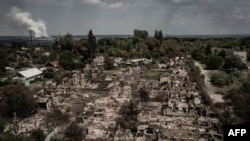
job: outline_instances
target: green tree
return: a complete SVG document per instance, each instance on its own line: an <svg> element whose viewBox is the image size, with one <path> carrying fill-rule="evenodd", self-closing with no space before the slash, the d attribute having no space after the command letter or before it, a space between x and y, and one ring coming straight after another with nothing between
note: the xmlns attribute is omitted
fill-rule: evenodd
<svg viewBox="0 0 250 141"><path fill-rule="evenodd" d="M145 41L146 46L147 44L148 50L153 51L155 48L160 46L160 43L158 39L152 38L147 38Z"/></svg>
<svg viewBox="0 0 250 141"><path fill-rule="evenodd" d="M148 35L148 31L144 30L135 29L134 32L134 37L138 37L144 39L145 40L146 39Z"/></svg>
<svg viewBox="0 0 250 141"><path fill-rule="evenodd" d="M45 137L46 137L43 131L44 130L38 129L33 131L32 131L30 135L30 137L36 141L44 141Z"/></svg>
<svg viewBox="0 0 250 141"><path fill-rule="evenodd" d="M68 126L64 134L65 138L66 141L80 141L84 139L86 137L87 133L87 129L80 128L76 123L72 123L69 127Z"/></svg>
<svg viewBox="0 0 250 141"><path fill-rule="evenodd" d="M224 67L225 70L230 70L228 71L236 69L241 70L247 69L247 68L246 64L242 62L239 58L233 55L228 56L226 57L224 62L225 62L223 67Z"/></svg>
<svg viewBox="0 0 250 141"><path fill-rule="evenodd" d="M142 102L143 101L145 102L149 100L149 92L144 89L146 88L141 88L139 91L139 96Z"/></svg>
<svg viewBox="0 0 250 141"><path fill-rule="evenodd" d="M105 55L104 61L105 67L106 69L110 69L113 68L114 63L114 59L110 58L112 57L106 56Z"/></svg>
<svg viewBox="0 0 250 141"><path fill-rule="evenodd" d="M6 123L4 119L0 116L0 133L2 133L4 131Z"/></svg>
<svg viewBox="0 0 250 141"><path fill-rule="evenodd" d="M0 57L1 55L0 60L0 75L3 75L5 72L5 66L6 68L9 64L8 58L6 57L8 57L6 51L5 51L1 49L0 50Z"/></svg>
<svg viewBox="0 0 250 141"><path fill-rule="evenodd" d="M77 40L73 49L73 53L80 58L81 56L82 62L85 62L88 58L87 50L88 50L87 48L88 44L88 40L86 39L80 39L78 42Z"/></svg>
<svg viewBox="0 0 250 141"><path fill-rule="evenodd" d="M228 74L224 72L220 72L216 73L213 73L211 76L211 80L209 81L213 82L211 83L217 86L222 86L229 85L230 81L230 78Z"/></svg>
<svg viewBox="0 0 250 141"><path fill-rule="evenodd" d="M220 56L224 58L225 58L227 54L226 55L226 51L222 49L222 50L219 51L218 56Z"/></svg>
<svg viewBox="0 0 250 141"><path fill-rule="evenodd" d="M73 70L75 67L75 63L73 59L73 54L69 51L64 51L64 52L60 54L59 59L59 65L66 70Z"/></svg>
<svg viewBox="0 0 250 141"><path fill-rule="evenodd" d="M96 49L96 38L93 34L91 29L88 34L88 44L87 49L88 47L88 53L90 56L89 57L91 61L91 63L95 55Z"/></svg>
<svg viewBox="0 0 250 141"><path fill-rule="evenodd" d="M48 61L54 61L58 59L57 57L58 53L55 51L51 51L48 57Z"/></svg>
<svg viewBox="0 0 250 141"><path fill-rule="evenodd" d="M247 52L247 61L250 61L250 50L248 51Z"/></svg>
<svg viewBox="0 0 250 141"><path fill-rule="evenodd" d="M163 36L162 30L157 31L156 29L155 31L154 38L158 39L160 42L161 45L164 37Z"/></svg>
<svg viewBox="0 0 250 141"><path fill-rule="evenodd" d="M205 57L205 55L198 49L194 49L193 51L192 49L191 55L194 60L199 61L203 61Z"/></svg>
<svg viewBox="0 0 250 141"><path fill-rule="evenodd" d="M205 50L205 54L208 55L212 54L212 45L210 43L206 46Z"/></svg>
<svg viewBox="0 0 250 141"><path fill-rule="evenodd" d="M59 45L60 45L62 49L70 50L70 52L73 48L74 44L73 36L71 34L67 33L64 37L59 39Z"/></svg>
<svg viewBox="0 0 250 141"><path fill-rule="evenodd" d="M209 69L214 70L218 69L223 66L223 61L224 61L222 57L214 55L209 55L206 60L206 68Z"/></svg>
<svg viewBox="0 0 250 141"><path fill-rule="evenodd" d="M12 117L14 112L15 112L17 116L24 118L29 116L35 112L36 110L36 105L35 100L29 89L25 87L22 85L8 85L0 88L0 95L2 98L0 106L0 112L4 115L10 117Z"/></svg>

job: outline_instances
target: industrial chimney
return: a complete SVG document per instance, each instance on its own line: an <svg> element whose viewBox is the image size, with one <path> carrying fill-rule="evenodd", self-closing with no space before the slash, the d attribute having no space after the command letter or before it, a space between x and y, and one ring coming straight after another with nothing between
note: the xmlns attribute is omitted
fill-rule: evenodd
<svg viewBox="0 0 250 141"><path fill-rule="evenodd" d="M32 48L32 31L30 29L30 44Z"/></svg>

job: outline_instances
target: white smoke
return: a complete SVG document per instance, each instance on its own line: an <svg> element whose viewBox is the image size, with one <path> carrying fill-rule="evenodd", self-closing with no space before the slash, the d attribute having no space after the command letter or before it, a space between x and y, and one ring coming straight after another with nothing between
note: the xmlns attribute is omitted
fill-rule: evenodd
<svg viewBox="0 0 250 141"><path fill-rule="evenodd" d="M11 25L18 28L22 28L26 30L30 30L35 33L34 34L35 37L48 37L46 25L45 25L44 21L41 20L35 21L31 18L31 14L29 12L25 12L20 9L19 8L14 6L14 7L11 8L9 14L8 12L7 16Z"/></svg>

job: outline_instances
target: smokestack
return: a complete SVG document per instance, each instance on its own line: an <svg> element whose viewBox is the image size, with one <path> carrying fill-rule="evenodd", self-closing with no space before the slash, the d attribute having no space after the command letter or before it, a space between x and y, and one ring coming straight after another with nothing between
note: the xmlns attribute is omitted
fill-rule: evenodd
<svg viewBox="0 0 250 141"><path fill-rule="evenodd" d="M28 30L30 31L30 42L32 48L32 30Z"/></svg>

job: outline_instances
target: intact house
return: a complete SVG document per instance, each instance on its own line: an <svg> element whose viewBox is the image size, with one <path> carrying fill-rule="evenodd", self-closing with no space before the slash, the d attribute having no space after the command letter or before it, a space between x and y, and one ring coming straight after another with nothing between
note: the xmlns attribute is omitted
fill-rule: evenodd
<svg viewBox="0 0 250 141"><path fill-rule="evenodd" d="M37 78L42 78L42 74L43 72L37 68L30 68L32 69L27 69L22 71L18 71L19 80L24 83L25 86L29 86L31 84L29 83L33 81Z"/></svg>
<svg viewBox="0 0 250 141"><path fill-rule="evenodd" d="M49 70L53 70L54 72L58 70L59 68L59 62L57 61L52 61L50 62L46 65L46 69Z"/></svg>

